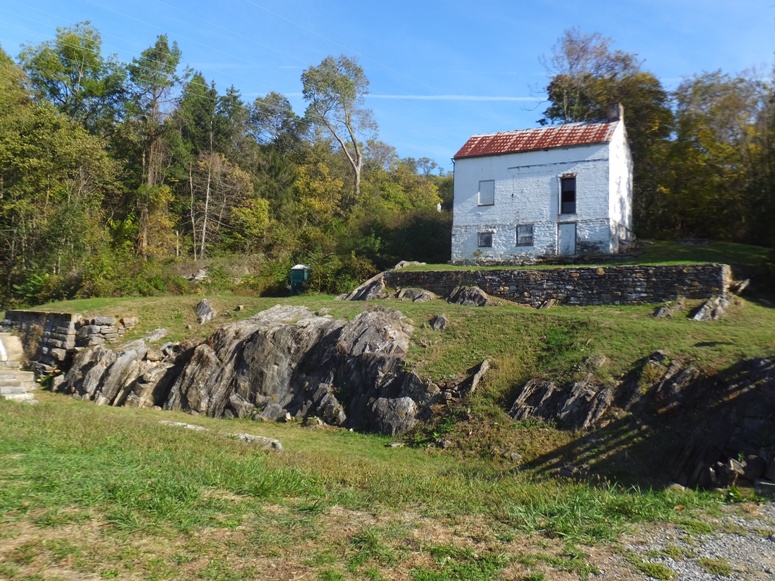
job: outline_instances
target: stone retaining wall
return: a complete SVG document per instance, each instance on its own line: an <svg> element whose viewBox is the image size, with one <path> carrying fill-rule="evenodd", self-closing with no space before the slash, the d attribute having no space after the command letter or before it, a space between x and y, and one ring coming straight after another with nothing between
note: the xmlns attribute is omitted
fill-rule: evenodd
<svg viewBox="0 0 775 581"><path fill-rule="evenodd" d="M6 311L4 320L0 324L4 330L17 332L21 338L29 358L35 362L36 372L40 374L46 374L68 362L76 349L94 345L108 343L116 341L125 334L127 330L137 324L137 318L96 317L87 319L76 313L55 313L19 310Z"/></svg>
<svg viewBox="0 0 775 581"><path fill-rule="evenodd" d="M595 305L642 304L663 302L681 296L691 299L705 299L727 292L731 281L731 271L728 265L720 264L652 266L570 267L546 269L459 270L441 271L414 271L394 270L385 273L385 285L394 288L418 287L431 291L441 296L448 296L456 286L477 286L489 294L522 304L538 306L551 299L563 304L587 306Z"/></svg>

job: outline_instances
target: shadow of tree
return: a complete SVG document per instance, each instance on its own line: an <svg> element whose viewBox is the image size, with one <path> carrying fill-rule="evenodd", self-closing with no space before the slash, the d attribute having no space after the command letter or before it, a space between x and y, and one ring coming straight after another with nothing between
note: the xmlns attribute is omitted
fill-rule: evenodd
<svg viewBox="0 0 775 581"><path fill-rule="evenodd" d="M728 485L731 477L718 466L729 460L757 456L771 463L775 454L775 362L764 359L754 359L741 362L713 376L699 376L680 392L668 394L654 386L628 407L626 400L633 395L626 392L633 389L632 380L641 375L646 362L639 362L639 369L624 378L618 390L615 405L597 428L582 432L571 442L536 458L522 467L538 474L596 479L603 478L629 484L660 488L672 481L688 486L712 487Z"/></svg>

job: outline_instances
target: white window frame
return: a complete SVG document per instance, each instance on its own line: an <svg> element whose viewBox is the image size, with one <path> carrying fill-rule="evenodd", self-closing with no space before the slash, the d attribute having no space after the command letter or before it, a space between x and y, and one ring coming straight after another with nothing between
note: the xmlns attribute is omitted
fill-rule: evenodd
<svg viewBox="0 0 775 581"><path fill-rule="evenodd" d="M530 247L534 246L534 224L518 224L516 227L516 246L521 247ZM523 233L522 238L520 235L520 229L529 229L529 242L520 242L520 238L527 239L528 237L527 233Z"/></svg>

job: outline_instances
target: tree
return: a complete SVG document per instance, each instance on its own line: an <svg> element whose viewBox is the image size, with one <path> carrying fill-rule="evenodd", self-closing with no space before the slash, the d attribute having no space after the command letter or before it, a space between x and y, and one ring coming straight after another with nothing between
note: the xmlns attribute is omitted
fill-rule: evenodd
<svg viewBox="0 0 775 581"><path fill-rule="evenodd" d="M741 76L732 76L716 71L695 76L682 82L674 94L676 122L675 138L670 147L671 179L669 191L673 204L674 229L682 235L711 237L739 241L750 241L751 227L763 208L752 204L751 187L759 170L762 150L760 138L762 128L759 124L767 105L768 92L761 83Z"/></svg>
<svg viewBox="0 0 775 581"><path fill-rule="evenodd" d="M546 65L551 78L546 90L550 105L546 110L541 123L593 121L609 118L612 106L623 104L625 121L634 164L633 202L635 227L639 234L654 234L664 226L664 202L661 198L665 187L661 182L667 147L673 126L673 117L669 105L669 96L653 73L642 71L636 55L611 49L612 41L597 33L584 35L577 28L565 31L553 50L553 55Z"/></svg>
<svg viewBox="0 0 775 581"><path fill-rule="evenodd" d="M295 114L289 101L284 95L274 92L270 92L264 97L257 97L251 108L250 119L252 133L257 142L264 144L273 143L283 150L287 150L289 146L301 139L306 132L305 122Z"/></svg>
<svg viewBox="0 0 775 581"><path fill-rule="evenodd" d="M0 172L0 257L5 277L5 298L12 297L14 284L23 287L30 281L41 281L50 276L62 276L77 272L88 259L106 244L104 216L102 203L105 195L115 187L113 180L119 165L108 157L103 139L89 133L79 124L60 113L48 102L34 103L24 92L21 71L0 51Z"/></svg>
<svg viewBox="0 0 775 581"><path fill-rule="evenodd" d="M120 113L125 96L126 71L113 58L105 59L101 53L101 34L86 20L71 27L58 28L55 39L35 46L25 44L19 58L39 99L48 99L64 114L70 118L78 121L91 130L108 129Z"/></svg>
<svg viewBox="0 0 775 581"><path fill-rule="evenodd" d="M148 256L150 226L152 222L161 228L160 233L165 233L169 219L162 216L150 216L152 207L157 213L166 211L164 200L169 200L169 194L162 190L164 175L167 168L163 135L165 128L164 122L172 102L172 90L182 81L176 72L182 55L175 41L170 46L166 35L160 35L153 46L142 52L140 57L133 60L128 69L132 84L131 107L140 147L142 178L137 198L139 237L138 243L139 253L143 256Z"/></svg>
<svg viewBox="0 0 775 581"><path fill-rule="evenodd" d="M372 118L370 110L363 108L364 97L368 92L369 82L362 69L355 60L342 55L336 59L330 56L325 58L317 67L309 67L302 75L303 95L308 104L305 116L312 124L322 128L332 136L346 157L353 172L353 196L342 197L346 207L359 199L363 161L363 150L359 134L370 134L376 131L376 125Z"/></svg>
<svg viewBox="0 0 775 581"><path fill-rule="evenodd" d="M251 198L252 186L249 174L232 164L221 153L213 152L199 155L195 169L190 175L191 207L191 216L195 259L197 240L199 244L199 258L205 258L207 245L223 231L231 228L231 218L233 207L243 207L240 216L244 223L252 219L251 227L257 228L261 226L259 217L260 209ZM252 216L248 210L252 208L257 211Z"/></svg>

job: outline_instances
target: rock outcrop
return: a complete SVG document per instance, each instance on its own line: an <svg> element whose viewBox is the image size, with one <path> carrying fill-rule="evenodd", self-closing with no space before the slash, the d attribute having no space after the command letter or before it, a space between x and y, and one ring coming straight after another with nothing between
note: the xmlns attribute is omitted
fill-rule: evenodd
<svg viewBox="0 0 775 581"><path fill-rule="evenodd" d="M467 306L486 306L491 304L492 302L489 296L481 289L475 286L458 286L460 287L455 287L448 297L448 302Z"/></svg>
<svg viewBox="0 0 775 581"><path fill-rule="evenodd" d="M380 308L364 311L349 322L315 314L305 307L278 305L243 321L224 325L205 341L164 346L161 351L149 349L143 340L128 343L113 351L99 345L80 352L58 389L104 405L154 406L217 417L251 417L270 420L317 417L329 424L396 435L408 431L421 419L429 416L431 406L441 399L441 392L434 384L405 369L405 359L413 330L411 323L399 311Z"/></svg>
<svg viewBox="0 0 775 581"><path fill-rule="evenodd" d="M519 391L509 413L516 420L536 419L562 428L588 431L572 446L575 455L582 449L585 461L598 460L614 450L621 450L623 433L634 439L636 433L650 444L649 453L654 472L684 486L711 488L729 486L744 480L762 489L775 480L775 446L772 441L773 419L775 415L775 362L765 359L744 361L722 372L706 375L688 362L670 358L665 352L657 351L635 364L633 369L613 384L599 384L590 373L581 380L565 384L542 378L531 379ZM612 445L610 451L605 452L609 426Z"/></svg>

